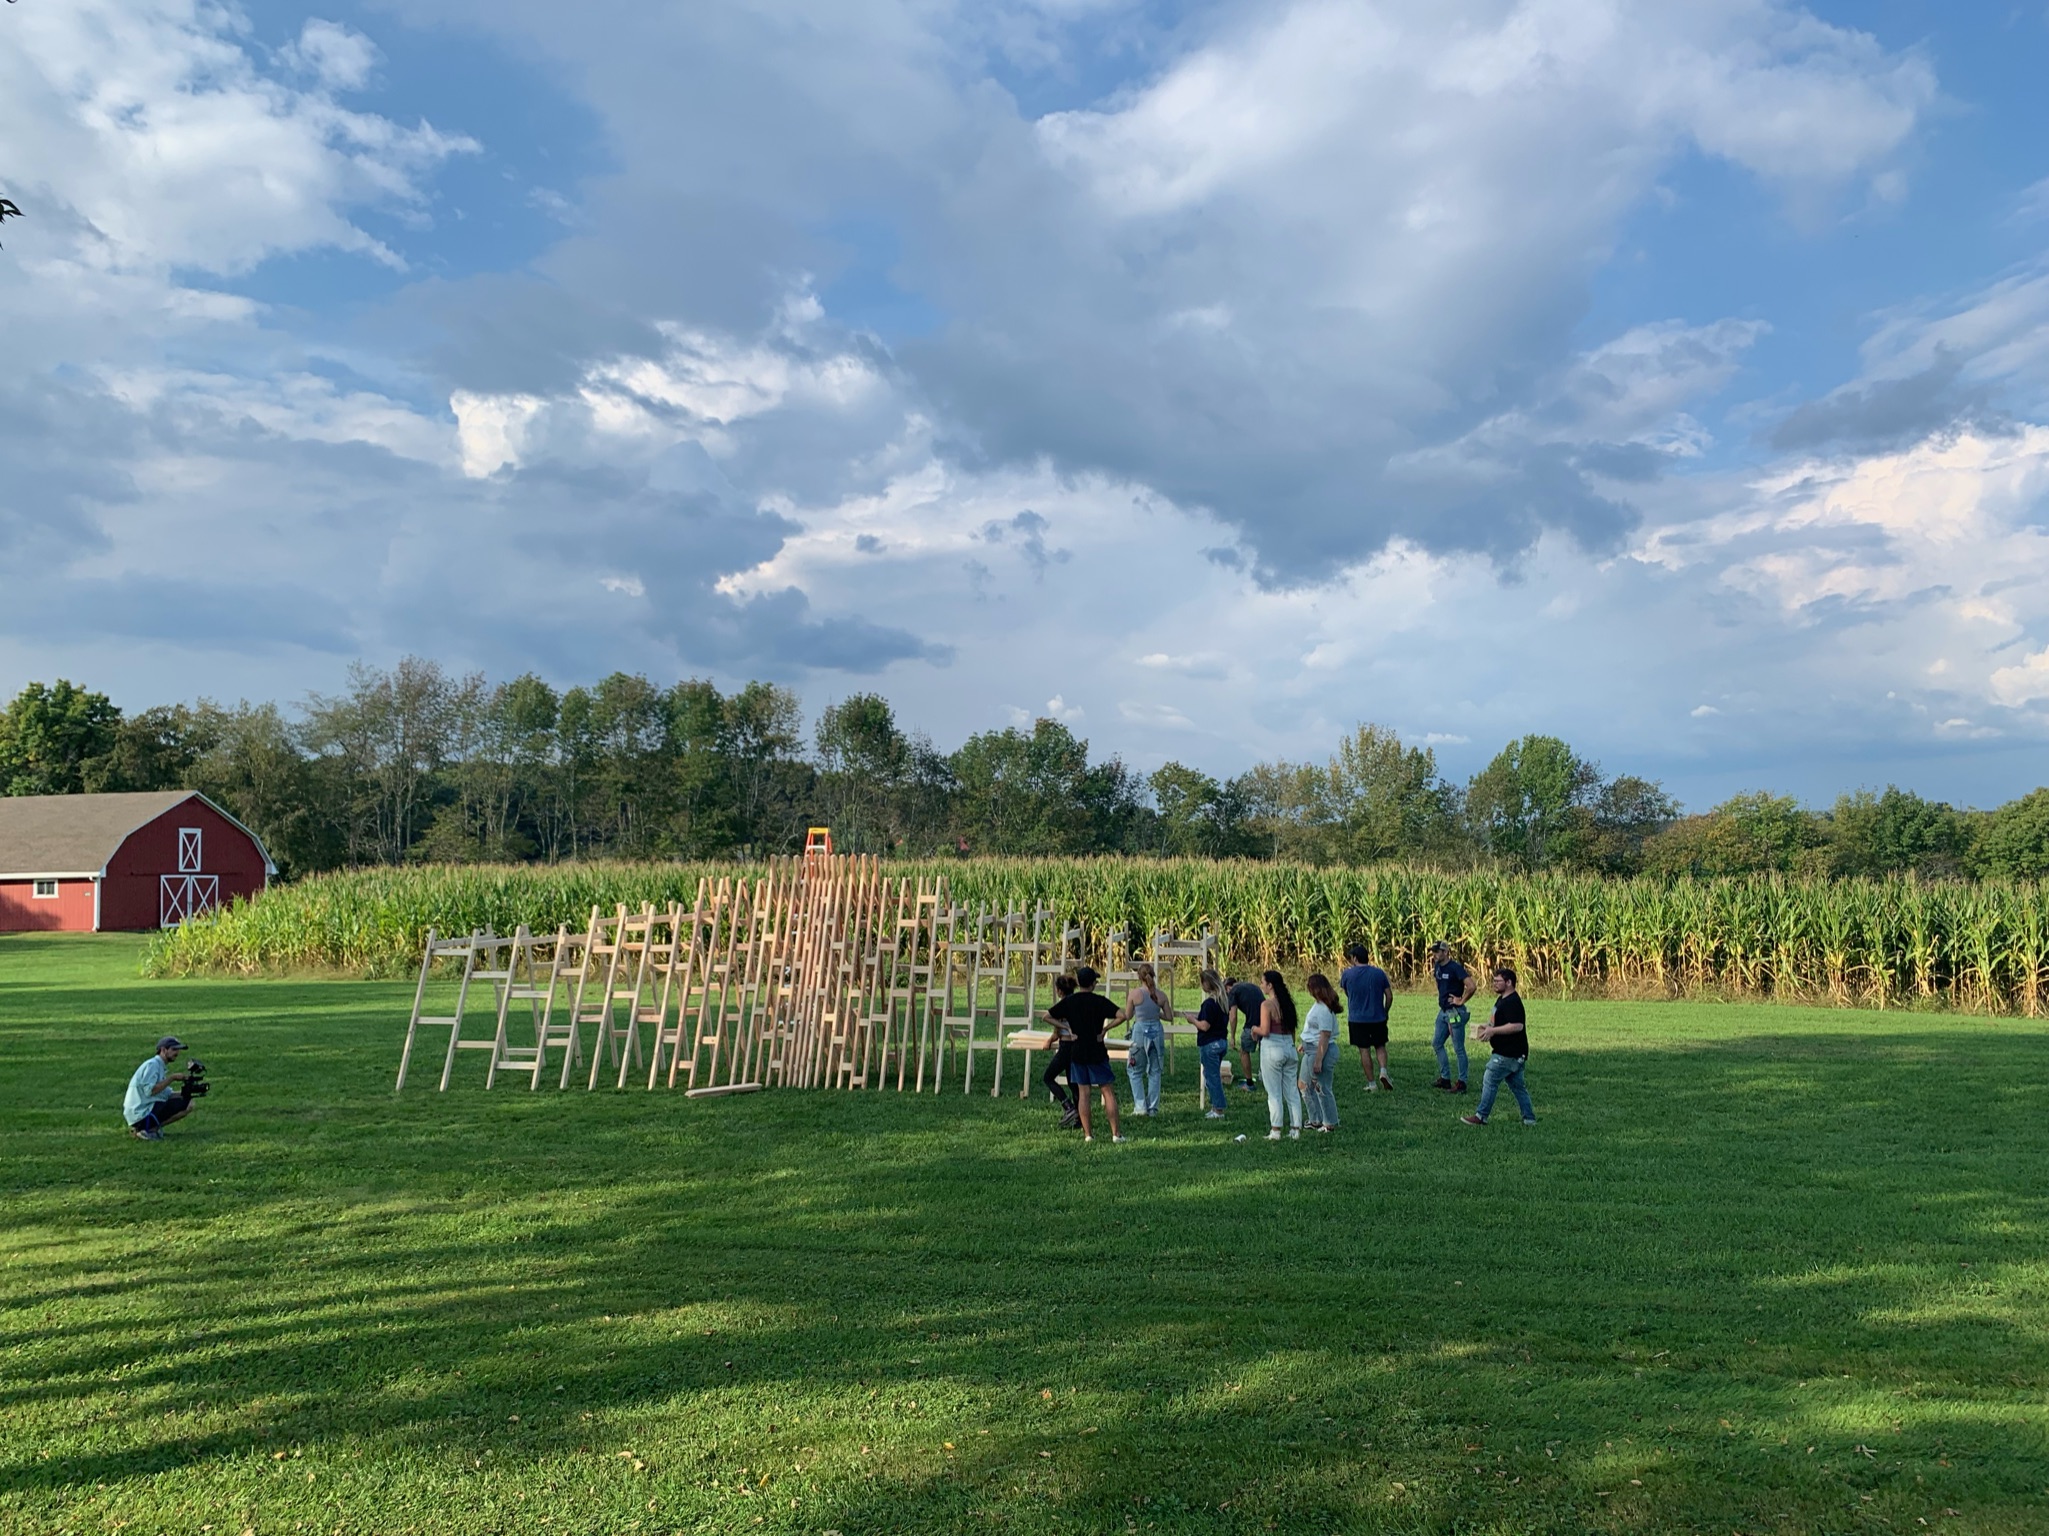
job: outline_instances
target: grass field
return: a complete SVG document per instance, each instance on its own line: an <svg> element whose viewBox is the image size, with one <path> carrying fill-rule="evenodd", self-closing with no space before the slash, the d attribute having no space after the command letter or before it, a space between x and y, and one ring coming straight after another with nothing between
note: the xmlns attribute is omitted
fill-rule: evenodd
<svg viewBox="0 0 2049 1536"><path fill-rule="evenodd" d="M1336 1137L1269 1145L1248 1094L1224 1133L1195 1115L1189 1053L1158 1119L1120 1148L1061 1135L1044 1103L783 1093L704 1103L663 1095L480 1091L480 1060L451 1094L390 1092L409 989L385 982L139 981L130 939L0 938L0 1181L0 1530L11 1532L1364 1531L2039 1532L2049 1528L2049 1100L2041 1025L1973 1018L1709 1004L1531 1003L1538 1126L1458 1127L1454 1100L1427 1091L1427 1000L1398 1002L1395 1095L1364 1095L1352 1064ZM126 1074L170 1028L192 1039L218 1087L160 1146L125 1138L117 1114Z"/></svg>

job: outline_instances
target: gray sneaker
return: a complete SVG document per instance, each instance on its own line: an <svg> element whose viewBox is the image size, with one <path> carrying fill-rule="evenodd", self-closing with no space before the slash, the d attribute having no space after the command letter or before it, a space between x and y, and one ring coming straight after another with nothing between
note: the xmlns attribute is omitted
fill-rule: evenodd
<svg viewBox="0 0 2049 1536"><path fill-rule="evenodd" d="M153 1128L136 1128L133 1133L137 1139L148 1141L159 1142L164 1139L161 1130Z"/></svg>

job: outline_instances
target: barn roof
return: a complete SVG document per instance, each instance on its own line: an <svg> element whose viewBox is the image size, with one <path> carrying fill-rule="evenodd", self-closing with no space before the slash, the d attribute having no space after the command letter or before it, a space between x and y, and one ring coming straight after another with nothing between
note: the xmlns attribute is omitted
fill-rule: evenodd
<svg viewBox="0 0 2049 1536"><path fill-rule="evenodd" d="M201 800L240 828L241 824L196 790L35 796L0 796L0 877L51 876L81 878L100 875L127 836L171 809L190 800ZM259 839L250 832L272 873L274 868Z"/></svg>

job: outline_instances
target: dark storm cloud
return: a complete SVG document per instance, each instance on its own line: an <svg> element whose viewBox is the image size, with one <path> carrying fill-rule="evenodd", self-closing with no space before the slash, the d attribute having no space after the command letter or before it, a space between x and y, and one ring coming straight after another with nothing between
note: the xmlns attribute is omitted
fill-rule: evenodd
<svg viewBox="0 0 2049 1536"><path fill-rule="evenodd" d="M0 388L0 549L8 588L29 587L50 564L107 545L95 509L106 504L130 501L137 493L128 465L150 438L146 425L132 411L76 378L46 376Z"/></svg>
<svg viewBox="0 0 2049 1536"><path fill-rule="evenodd" d="M558 283L530 274L487 274L455 282L431 280L412 286L363 323L366 334L408 356L448 389L547 395L572 388L596 356L654 356L661 346L655 327L633 311L599 298L584 297Z"/></svg>
<svg viewBox="0 0 2049 1536"><path fill-rule="evenodd" d="M1981 431L2011 430L2005 418L1991 408L1986 389L1959 386L1968 359L1947 348L1938 348L1934 363L1912 375L1849 386L1798 407L1771 433L1770 446L1785 452L1837 447L1869 450L1902 446L1945 431L1971 426Z"/></svg>

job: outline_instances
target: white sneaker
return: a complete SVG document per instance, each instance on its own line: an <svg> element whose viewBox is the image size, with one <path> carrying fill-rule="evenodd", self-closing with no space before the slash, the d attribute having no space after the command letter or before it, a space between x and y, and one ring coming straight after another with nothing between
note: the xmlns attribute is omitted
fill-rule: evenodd
<svg viewBox="0 0 2049 1536"><path fill-rule="evenodd" d="M1271 1141L1277 1141L1282 1139L1283 1133L1279 1128L1274 1128L1269 1131L1267 1139Z"/></svg>
<svg viewBox="0 0 2049 1536"><path fill-rule="evenodd" d="M1290 1129L1288 1135L1290 1139L1300 1139L1301 1135L1301 1129L1298 1127Z"/></svg>
<svg viewBox="0 0 2049 1536"><path fill-rule="evenodd" d="M1213 1110L1206 1111L1205 1118L1214 1120L1226 1118L1224 1111L1212 1109Z"/></svg>
<svg viewBox="0 0 2049 1536"><path fill-rule="evenodd" d="M1380 1091L1379 1084L1376 1080L1366 1086L1365 1091L1370 1092L1376 1092Z"/></svg>
<svg viewBox="0 0 2049 1536"><path fill-rule="evenodd" d="M1119 1134L1112 1137L1113 1143L1126 1143L1129 1139L1126 1135Z"/></svg>

